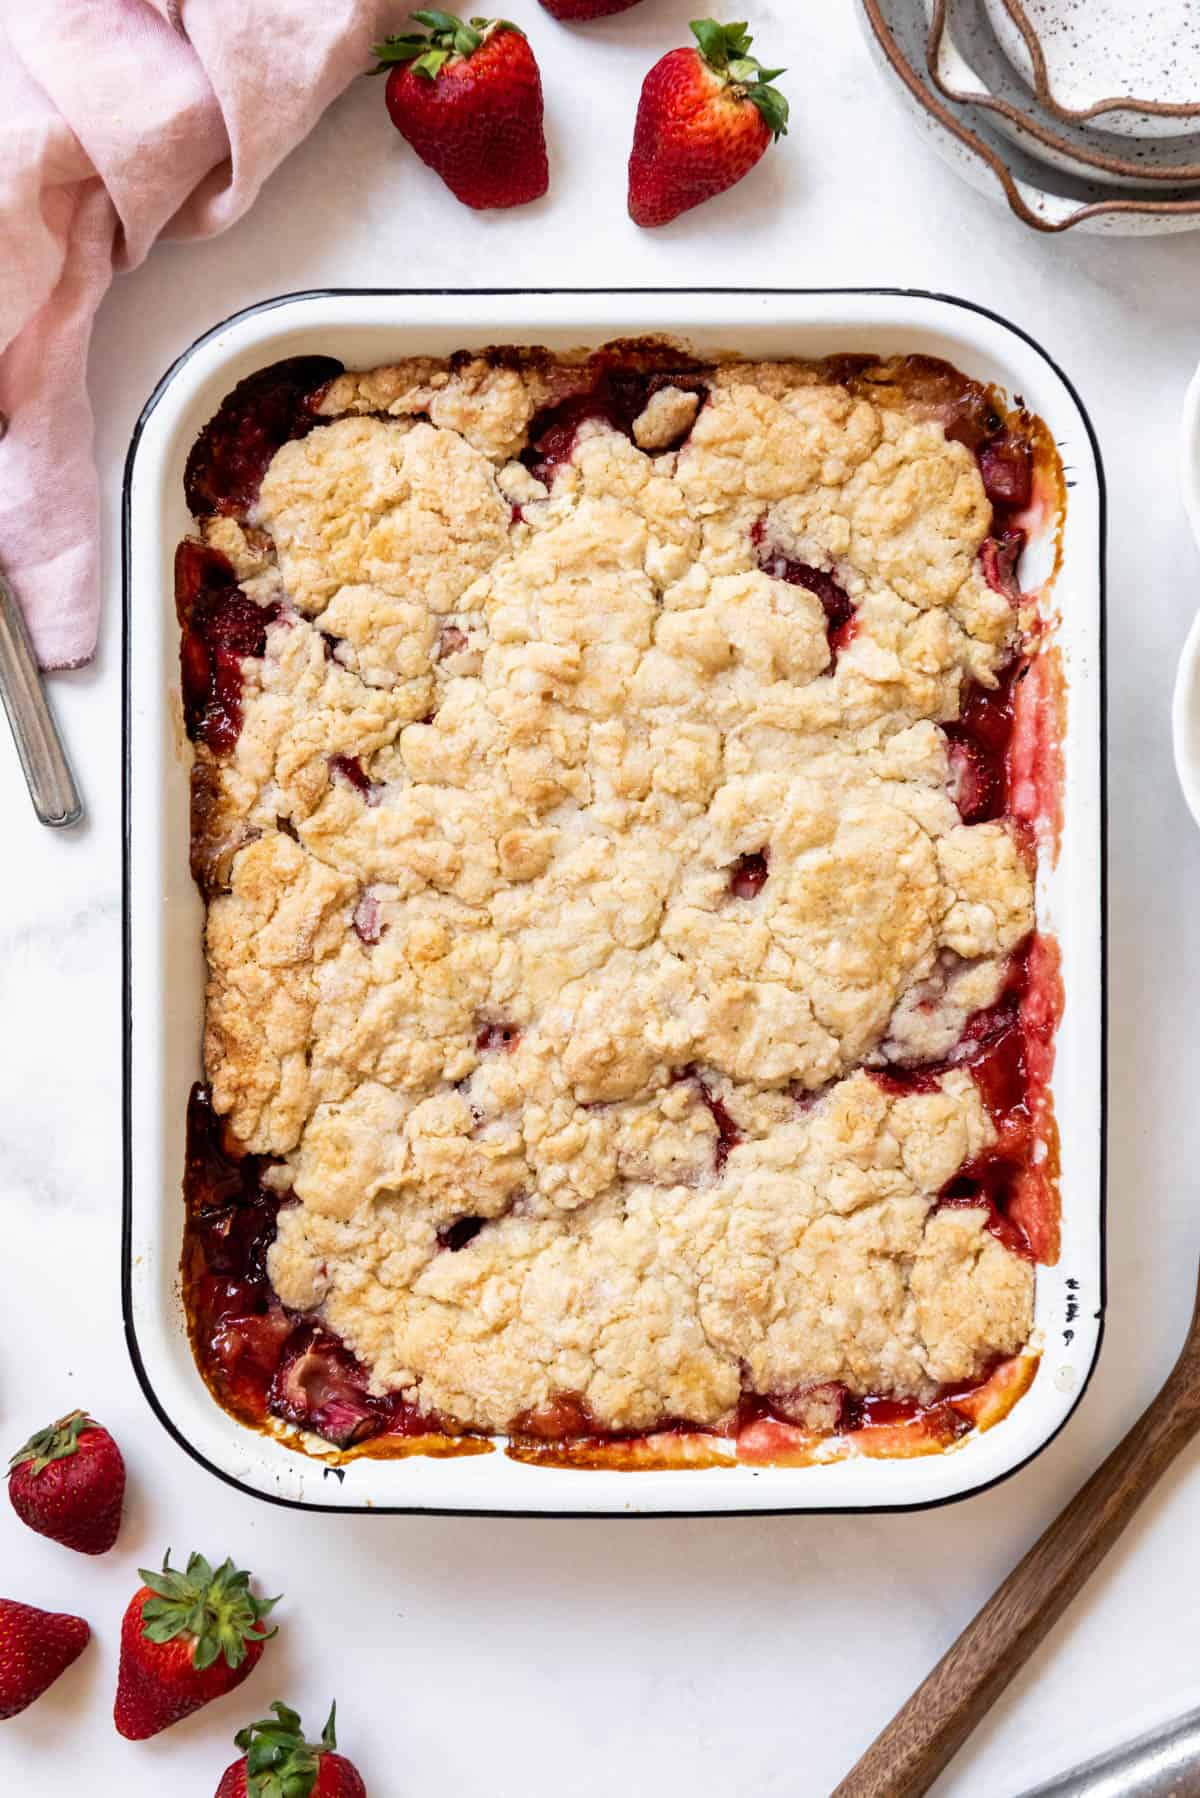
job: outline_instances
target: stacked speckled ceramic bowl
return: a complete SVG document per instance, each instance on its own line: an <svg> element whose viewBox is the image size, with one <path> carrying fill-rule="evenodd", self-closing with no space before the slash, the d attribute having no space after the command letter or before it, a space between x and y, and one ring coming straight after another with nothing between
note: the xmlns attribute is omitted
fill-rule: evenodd
<svg viewBox="0 0 1200 1798"><path fill-rule="evenodd" d="M934 146L974 185L1003 199L1026 224L1047 233L1071 229L1132 235L1200 227L1200 9L1190 0L1157 0L1151 7L1134 0L861 0L867 40L890 84Z"/></svg>

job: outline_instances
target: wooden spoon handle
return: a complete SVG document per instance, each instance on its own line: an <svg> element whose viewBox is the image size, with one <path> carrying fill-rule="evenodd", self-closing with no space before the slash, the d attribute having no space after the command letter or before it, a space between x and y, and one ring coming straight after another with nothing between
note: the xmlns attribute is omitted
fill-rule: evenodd
<svg viewBox="0 0 1200 1798"><path fill-rule="evenodd" d="M831 1798L915 1798L927 1790L1070 1603L1154 1485L1200 1423L1200 1364L1190 1342L1162 1390L1114 1451L1025 1556L836 1789Z"/></svg>

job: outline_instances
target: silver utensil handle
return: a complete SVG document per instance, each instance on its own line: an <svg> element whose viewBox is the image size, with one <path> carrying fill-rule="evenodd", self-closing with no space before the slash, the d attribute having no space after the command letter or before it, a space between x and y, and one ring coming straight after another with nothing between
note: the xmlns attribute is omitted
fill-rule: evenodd
<svg viewBox="0 0 1200 1798"><path fill-rule="evenodd" d="M1194 1711L1168 1724L1025 1794L1023 1798L1186 1798L1200 1790L1200 1711Z"/></svg>
<svg viewBox="0 0 1200 1798"><path fill-rule="evenodd" d="M42 823L56 828L72 825L82 817L82 804L47 699L23 614L9 583L0 574L0 692L37 816Z"/></svg>

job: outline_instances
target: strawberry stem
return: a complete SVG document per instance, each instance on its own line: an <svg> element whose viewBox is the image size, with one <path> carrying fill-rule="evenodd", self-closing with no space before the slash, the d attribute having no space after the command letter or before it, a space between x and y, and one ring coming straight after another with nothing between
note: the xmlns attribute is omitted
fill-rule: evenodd
<svg viewBox="0 0 1200 1798"><path fill-rule="evenodd" d="M78 1450L80 1436L85 1430L99 1427L84 1411L76 1410L35 1434L10 1460L9 1467L10 1475L19 1466L32 1462L29 1468L30 1477L36 1477L49 1465L55 1461L73 1456Z"/></svg>
<svg viewBox="0 0 1200 1798"><path fill-rule="evenodd" d="M233 1739L246 1755L246 1798L311 1798L317 1787L322 1752L336 1750L333 1707L318 1745L305 1740L300 1715L280 1701L273 1701L270 1707L276 1717L259 1720L238 1731Z"/></svg>
<svg viewBox="0 0 1200 1798"><path fill-rule="evenodd" d="M161 1573L138 1569L144 1584L155 1595L142 1605L142 1634L150 1641L160 1645L185 1634L194 1638L192 1658L196 1671L204 1671L222 1657L232 1670L241 1666L246 1657L248 1640L266 1640L277 1632L259 1627L279 1599L261 1600L249 1591L250 1573L235 1568L230 1558L215 1570L202 1555L191 1554L184 1572L170 1567L168 1549Z"/></svg>
<svg viewBox="0 0 1200 1798"><path fill-rule="evenodd" d="M377 59L375 68L368 72L377 74L398 64L410 64L414 72L434 81L447 63L455 59L466 59L473 55L492 34L505 30L520 32L520 28L506 20L473 16L469 22L439 9L421 9L410 15L415 22L425 27L427 34L413 33L389 36L373 47L372 53Z"/></svg>
<svg viewBox="0 0 1200 1798"><path fill-rule="evenodd" d="M770 85L785 70L764 68L749 54L752 38L744 21L723 25L710 18L690 21L690 28L697 41L702 58L711 71L733 89L734 97L747 100L756 107L776 139L787 133L789 111L787 99L778 89Z"/></svg>

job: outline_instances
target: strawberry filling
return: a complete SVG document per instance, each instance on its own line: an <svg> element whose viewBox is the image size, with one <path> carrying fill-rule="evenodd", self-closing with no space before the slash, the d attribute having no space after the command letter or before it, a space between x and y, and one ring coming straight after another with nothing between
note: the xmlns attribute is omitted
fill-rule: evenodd
<svg viewBox="0 0 1200 1798"><path fill-rule="evenodd" d="M730 870L729 884L731 893L737 898L750 899L756 897L766 883L769 871L769 850L765 848L760 851L742 854Z"/></svg>
<svg viewBox="0 0 1200 1798"><path fill-rule="evenodd" d="M386 1406L367 1392L365 1370L334 1337L316 1325L297 1333L273 1377L268 1396L268 1407L273 1415L317 1434L343 1449L378 1433L386 1426Z"/></svg>
<svg viewBox="0 0 1200 1798"><path fill-rule="evenodd" d="M938 358L922 355L911 355L902 360L902 383L907 402L941 425L947 438L962 444L975 455L1003 431L1004 422L987 387L965 376L951 364ZM842 358L852 382L875 359L868 358ZM869 377L862 389L870 394Z"/></svg>
<svg viewBox="0 0 1200 1798"><path fill-rule="evenodd" d="M267 626L279 615L277 606L260 607L242 592L231 564L223 554L191 538L180 544L175 559L175 601L181 630L180 647L181 684L185 726L192 741L203 741L217 755L228 755L235 745L242 726L243 660L265 654Z"/></svg>
<svg viewBox="0 0 1200 1798"><path fill-rule="evenodd" d="M968 1379L944 1384L926 1401L881 1394L855 1395L839 1382L826 1382L785 1392L743 1397L729 1431L751 1459L770 1459L772 1447L786 1447L789 1436L799 1433L842 1436L873 1431L881 1442L894 1432L898 1449L906 1437L914 1443L923 1437L943 1447L965 1435L974 1424L973 1403L1001 1364L994 1358Z"/></svg>
<svg viewBox="0 0 1200 1798"><path fill-rule="evenodd" d="M938 1205L986 1209L988 1229L1009 1249L1030 1259L1052 1261L1057 1255L1057 1218L1053 1187L1054 1142L1043 1161L1034 1159L1038 1141L1048 1133L1048 1086L1053 1060L1053 1040L1063 1002L1055 946L1035 935L1011 958L1004 987L994 1004L970 1016L952 1053L944 1061L874 1071L873 1078L888 1091L897 1094L934 1091L943 1074L965 1068L974 1078L997 1134L993 1146L958 1172L939 1193Z"/></svg>
<svg viewBox="0 0 1200 1798"><path fill-rule="evenodd" d="M189 455L184 476L185 497L190 511L199 518L214 513L242 518L253 505L269 463L282 444L307 434L319 420L316 409L329 383L344 371L341 362L325 356L307 356L285 359L251 375L226 396L214 417L204 426Z"/></svg>
<svg viewBox="0 0 1200 1798"><path fill-rule="evenodd" d="M325 1439L341 1449L384 1435L403 1437L439 1433L444 1427L436 1417L421 1412L397 1392L381 1396L369 1392L367 1371L334 1334L318 1324L303 1323L293 1332L267 1393L266 1409L274 1416Z"/></svg>
<svg viewBox="0 0 1200 1798"><path fill-rule="evenodd" d="M382 918L382 907L378 896L368 889L361 896L352 915L353 928L362 942L369 946L378 943L387 927Z"/></svg>
<svg viewBox="0 0 1200 1798"><path fill-rule="evenodd" d="M916 355L902 359L901 381L907 404L941 425L947 438L963 445L975 456L988 501L992 504L999 534L1032 502L1034 462L1032 445L1016 424L1006 423L989 388L938 358ZM830 359L829 375L871 398L873 382L870 372L874 359L866 356L846 356Z"/></svg>
<svg viewBox="0 0 1200 1798"><path fill-rule="evenodd" d="M1012 512L1022 511L1031 503L1033 482L1033 457L1028 441L1005 428L982 444L976 452L979 468L985 491L994 508Z"/></svg>
<svg viewBox="0 0 1200 1798"><path fill-rule="evenodd" d="M1036 1259L1027 1235L1011 1214L1019 1167L1004 1160L981 1158L980 1162L970 1164L944 1188L939 1197L939 1208L982 1209L986 1211L986 1227L1010 1252L1030 1260Z"/></svg>
<svg viewBox="0 0 1200 1798"><path fill-rule="evenodd" d="M831 672L836 666L839 654L848 644L854 635L854 607L849 597L833 576L809 565L776 553L761 564L765 572L775 578L803 587L817 597L825 613L827 638L830 650Z"/></svg>
<svg viewBox="0 0 1200 1798"><path fill-rule="evenodd" d="M458 1251L475 1238L483 1228L487 1220L477 1216L463 1216L440 1228L437 1232L438 1240L442 1247L451 1251Z"/></svg>
<svg viewBox="0 0 1200 1798"><path fill-rule="evenodd" d="M522 1413L512 1420L511 1433L516 1436L526 1436L548 1441L582 1438L606 1437L610 1434L599 1429L583 1394L564 1392L558 1394L539 1407Z"/></svg>
<svg viewBox="0 0 1200 1798"><path fill-rule="evenodd" d="M187 1223L181 1272L185 1307L197 1362L215 1395L235 1416L260 1427L270 1415L314 1433L343 1448L379 1435L412 1436L443 1432L443 1421L418 1410L397 1392L380 1397L369 1392L367 1372L332 1331L280 1304L268 1280L267 1255L276 1233L278 1211L291 1201L264 1180L272 1164L267 1158L239 1154L212 1106L208 1089L196 1084L189 1098L184 1184Z"/></svg>
<svg viewBox="0 0 1200 1798"><path fill-rule="evenodd" d="M184 1186L187 1220L182 1270L184 1296L197 1358L213 1389L234 1414L258 1422L264 1413L267 1389L293 1324L275 1298L267 1275L266 1256L275 1235L281 1195L262 1183L268 1164L260 1158L232 1153L206 1087L196 1085L189 1098Z"/></svg>
<svg viewBox="0 0 1200 1798"><path fill-rule="evenodd" d="M731 1150L743 1140L741 1132L722 1099L714 1093L703 1079L691 1069L679 1077L693 1080L702 1101L710 1113L717 1130L717 1135L714 1147L714 1164L718 1174L723 1170Z"/></svg>
<svg viewBox="0 0 1200 1798"><path fill-rule="evenodd" d="M1017 659L1003 671L995 688L986 688L974 681L966 688L958 718L943 725L954 784L954 796L964 823L972 824L1001 818L1008 811L1010 750L1012 743L1017 692L1029 665Z"/></svg>
<svg viewBox="0 0 1200 1798"><path fill-rule="evenodd" d="M468 640L464 630L454 625L443 625L440 630L434 653L435 659L440 660L460 652L467 647ZM513 507L513 523L520 515L520 507Z"/></svg>
<svg viewBox="0 0 1200 1798"><path fill-rule="evenodd" d="M802 587L818 599L825 614L827 639L830 653L830 674L835 670L840 653L853 638L855 627L855 611L850 597L832 574L772 549L764 543L766 521L760 518L752 533L752 538L759 550L759 565L763 572L776 579Z"/></svg>
<svg viewBox="0 0 1200 1798"><path fill-rule="evenodd" d="M377 804L383 791L382 785L371 782L363 768L359 758L344 754L335 754L328 759L331 777L344 781L363 797L368 805Z"/></svg>
<svg viewBox="0 0 1200 1798"><path fill-rule="evenodd" d="M599 365L589 386L537 414L530 425L528 446L519 458L537 479L550 486L558 469L570 462L582 424L600 422L632 439L634 423L654 395L666 387L675 387L707 397L708 385L695 371L645 370ZM686 440L691 424L664 449L677 449Z"/></svg>
<svg viewBox="0 0 1200 1798"><path fill-rule="evenodd" d="M1010 526L1004 530L999 537L993 536L985 540L980 550L980 564L987 585L1017 605L1021 598L1017 569L1025 543L1025 532Z"/></svg>

